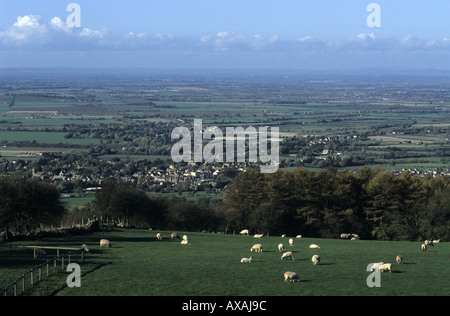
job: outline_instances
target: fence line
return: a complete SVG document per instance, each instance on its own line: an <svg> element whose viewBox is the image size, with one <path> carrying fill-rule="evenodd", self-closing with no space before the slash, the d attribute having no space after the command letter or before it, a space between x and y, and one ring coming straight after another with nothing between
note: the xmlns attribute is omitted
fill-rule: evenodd
<svg viewBox="0 0 450 316"><path fill-rule="evenodd" d="M32 288L36 283L36 281L42 281L45 277L49 277L51 275L55 275L64 270L65 266L65 258L67 258L67 265L71 264L74 261L78 262L80 258L82 263L84 261L83 250L81 250L79 259L79 252L64 254L59 254L53 258L53 272L50 268L52 263L51 260L47 259L46 262L32 268L28 271L23 274L22 276L6 287L4 288L2 296L17 296ZM43 268L45 273L42 273ZM34 272L37 271L37 274ZM59 271L59 267L61 268Z"/></svg>

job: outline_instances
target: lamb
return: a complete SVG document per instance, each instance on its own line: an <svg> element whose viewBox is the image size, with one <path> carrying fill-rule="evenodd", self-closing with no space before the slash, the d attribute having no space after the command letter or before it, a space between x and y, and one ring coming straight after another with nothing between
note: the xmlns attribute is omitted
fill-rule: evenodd
<svg viewBox="0 0 450 316"><path fill-rule="evenodd" d="M162 240L162 234L161 233L158 233L156 234L157 240Z"/></svg>
<svg viewBox="0 0 450 316"><path fill-rule="evenodd" d="M396 257L396 262L399 264L401 264L403 260L403 256L399 255Z"/></svg>
<svg viewBox="0 0 450 316"><path fill-rule="evenodd" d="M424 251L428 250L427 249L427 246L424 242L421 246L421 250Z"/></svg>
<svg viewBox="0 0 450 316"><path fill-rule="evenodd" d="M281 252L283 251L284 247L284 246L281 242L278 246L278 251Z"/></svg>
<svg viewBox="0 0 450 316"><path fill-rule="evenodd" d="M242 230L239 234L242 235L249 235L249 230L247 229Z"/></svg>
<svg viewBox="0 0 450 316"><path fill-rule="evenodd" d="M252 246L250 250L251 252L253 251L258 252L262 252L262 245L260 244L256 244Z"/></svg>
<svg viewBox="0 0 450 316"><path fill-rule="evenodd" d="M262 238L263 236L263 234L256 234L252 237L257 238Z"/></svg>
<svg viewBox="0 0 450 316"><path fill-rule="evenodd" d="M288 252L283 253L281 257L281 260L287 259L288 258L292 258L290 259L294 260L293 253L292 251L288 251Z"/></svg>
<svg viewBox="0 0 450 316"><path fill-rule="evenodd" d="M296 282L294 281L300 282L300 279L298 275L294 272L292 272L288 271L284 273L284 278L286 283L289 279L290 282Z"/></svg>
<svg viewBox="0 0 450 316"><path fill-rule="evenodd" d="M289 245L292 246L293 246L294 241L293 240L291 237L289 240Z"/></svg>
<svg viewBox="0 0 450 316"><path fill-rule="evenodd" d="M112 247L112 245L110 241L105 239L101 239L100 242L100 247L106 246L110 248Z"/></svg>
<svg viewBox="0 0 450 316"><path fill-rule="evenodd" d="M316 265L320 263L320 256L316 254L317 255L313 255L312 260L313 264Z"/></svg>
<svg viewBox="0 0 450 316"><path fill-rule="evenodd" d="M253 261L253 257L252 256L248 258L242 258L240 262L243 263L251 263Z"/></svg>
<svg viewBox="0 0 450 316"><path fill-rule="evenodd" d="M391 267L392 267L391 263L387 263L379 266L379 271L383 272L388 271L391 273Z"/></svg>
<svg viewBox="0 0 450 316"><path fill-rule="evenodd" d="M319 246L315 244L311 244L309 247L309 248L314 249L321 248Z"/></svg>

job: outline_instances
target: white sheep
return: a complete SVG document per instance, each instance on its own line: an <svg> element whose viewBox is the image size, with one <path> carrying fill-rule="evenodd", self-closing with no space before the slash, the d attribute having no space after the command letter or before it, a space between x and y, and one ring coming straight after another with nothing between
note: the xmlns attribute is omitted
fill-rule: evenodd
<svg viewBox="0 0 450 316"><path fill-rule="evenodd" d="M351 235L352 234L348 234L344 233L340 235L341 240L342 239L346 239L350 237Z"/></svg>
<svg viewBox="0 0 450 316"><path fill-rule="evenodd" d="M89 253L90 253L90 250L86 244L83 244L82 247L81 247L84 252Z"/></svg>
<svg viewBox="0 0 450 316"><path fill-rule="evenodd" d="M242 230L239 234L242 235L249 235L249 230L247 229Z"/></svg>
<svg viewBox="0 0 450 316"><path fill-rule="evenodd" d="M292 258L290 259L294 260L293 253L292 251L288 251L288 252L283 253L281 257L281 260L287 259L288 258Z"/></svg>
<svg viewBox="0 0 450 316"><path fill-rule="evenodd" d="M106 246L110 248L112 247L112 245L110 241L106 239L101 239L100 242L100 247Z"/></svg>
<svg viewBox="0 0 450 316"><path fill-rule="evenodd" d="M352 236L351 240L360 240L360 237L356 234L352 234Z"/></svg>
<svg viewBox="0 0 450 316"><path fill-rule="evenodd" d="M162 240L162 234L161 233L158 233L156 234L157 240Z"/></svg>
<svg viewBox="0 0 450 316"><path fill-rule="evenodd" d="M298 275L294 272L292 272L288 271L284 273L284 278L286 283L289 279L290 282L296 282L294 281L300 282L300 279Z"/></svg>
<svg viewBox="0 0 450 316"><path fill-rule="evenodd" d="M430 246L434 246L433 241L431 240L425 240L424 244L425 242L425 245Z"/></svg>
<svg viewBox="0 0 450 316"><path fill-rule="evenodd" d="M286 237L286 234L284 234L281 236L282 238Z"/></svg>
<svg viewBox="0 0 450 316"><path fill-rule="evenodd" d="M284 250L284 246L281 242L278 246L278 251L281 252Z"/></svg>
<svg viewBox="0 0 450 316"><path fill-rule="evenodd" d="M243 263L251 263L253 261L253 257L252 256L248 258L242 258L240 262Z"/></svg>
<svg viewBox="0 0 450 316"><path fill-rule="evenodd" d="M188 239L187 235L183 235L182 240L188 240Z"/></svg>
<svg viewBox="0 0 450 316"><path fill-rule="evenodd" d="M388 271L391 273L391 269L392 267L391 263L387 263L379 266L379 271L383 272Z"/></svg>
<svg viewBox="0 0 450 316"><path fill-rule="evenodd" d="M379 263L375 263L371 266L370 270L372 271L379 270L379 267L383 265L385 263L383 262L377 262Z"/></svg>
<svg viewBox="0 0 450 316"><path fill-rule="evenodd" d="M317 255L313 255L312 260L313 264L316 265L320 263L320 256L316 254Z"/></svg>
<svg viewBox="0 0 450 316"><path fill-rule="evenodd" d="M262 238L263 236L263 234L256 234L252 237L257 238Z"/></svg>
<svg viewBox="0 0 450 316"><path fill-rule="evenodd" d="M297 235L296 238L302 238L302 235Z"/></svg>
<svg viewBox="0 0 450 316"><path fill-rule="evenodd" d="M289 240L289 245L292 246L293 246L294 242L294 241L291 237Z"/></svg>
<svg viewBox="0 0 450 316"><path fill-rule="evenodd" d="M435 240L431 241L434 243L432 244L439 243L440 243L440 239Z"/></svg>
<svg viewBox="0 0 450 316"><path fill-rule="evenodd" d="M421 250L424 251L428 250L427 249L427 246L424 242L421 246Z"/></svg>
<svg viewBox="0 0 450 316"><path fill-rule="evenodd" d="M399 264L401 264L403 260L403 256L399 255L396 257L396 262Z"/></svg>
<svg viewBox="0 0 450 316"><path fill-rule="evenodd" d="M187 239L183 239L180 243L183 245L187 245L188 244L188 240Z"/></svg>
<svg viewBox="0 0 450 316"><path fill-rule="evenodd" d="M309 247L309 248L314 249L321 248L316 244L311 244Z"/></svg>
<svg viewBox="0 0 450 316"><path fill-rule="evenodd" d="M256 244L252 246L250 250L251 252L253 251L258 252L262 252L262 245L260 244Z"/></svg>

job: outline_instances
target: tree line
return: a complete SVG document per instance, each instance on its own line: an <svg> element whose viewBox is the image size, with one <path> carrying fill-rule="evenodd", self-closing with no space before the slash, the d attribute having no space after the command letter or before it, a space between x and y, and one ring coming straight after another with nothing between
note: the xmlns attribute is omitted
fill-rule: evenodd
<svg viewBox="0 0 450 316"><path fill-rule="evenodd" d="M450 181L448 177L438 176L415 177L408 173L404 173L398 176L390 172L365 167L356 171L341 171L331 168L315 171L299 168L292 171L279 171L273 174L264 175L254 171L250 171L240 174L225 193L223 204L230 225L234 227L249 227L255 232L271 234L288 234L332 238L336 238L342 233L355 233L366 239L401 240L419 240L434 238L448 238L450 234Z"/></svg>
<svg viewBox="0 0 450 316"><path fill-rule="evenodd" d="M37 231L41 226L55 224L64 217L100 217L122 225L163 230L208 231L218 231L226 233L236 233L243 229L250 229L251 233L262 233L268 235L301 235L311 237L338 238L341 233L355 233L365 239L400 240L448 239L450 235L450 177L436 176L417 177L407 173L396 175L391 172L365 167L356 171L340 171L330 168L317 171L300 168L291 171L281 170L272 174L261 174L258 169L251 169L236 176L226 189L222 199L204 197L192 202L180 197L163 197L159 195L150 195L140 188L127 183L111 182L103 183L101 191L97 193L93 202L88 205L67 211L62 202L57 188L44 182L17 176L5 176L0 178L0 232L13 231L18 234L25 234Z"/></svg>

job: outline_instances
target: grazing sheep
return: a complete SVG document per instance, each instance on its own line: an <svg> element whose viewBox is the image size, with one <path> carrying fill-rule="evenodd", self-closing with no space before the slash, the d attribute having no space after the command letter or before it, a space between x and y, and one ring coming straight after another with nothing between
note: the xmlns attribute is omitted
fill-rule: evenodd
<svg viewBox="0 0 450 316"><path fill-rule="evenodd" d="M350 237L352 235L350 234L344 234L346 233L340 235L341 240L342 239L346 239Z"/></svg>
<svg viewBox="0 0 450 316"><path fill-rule="evenodd" d="M424 242L421 246L421 250L424 251L428 250L427 249L427 246Z"/></svg>
<svg viewBox="0 0 450 316"><path fill-rule="evenodd" d="M391 267L392 267L391 263L387 263L379 266L379 271L383 272L388 271L391 273Z"/></svg>
<svg viewBox="0 0 450 316"><path fill-rule="evenodd" d="M110 241L105 239L101 239L100 242L100 247L106 246L110 248L112 247L112 245Z"/></svg>
<svg viewBox="0 0 450 316"><path fill-rule="evenodd" d="M257 238L262 238L263 236L263 234L256 234L252 237Z"/></svg>
<svg viewBox="0 0 450 316"><path fill-rule="evenodd" d="M289 279L290 282L296 282L294 281L300 282L300 279L298 275L294 272L292 272L288 271L284 273L284 278L286 283Z"/></svg>
<svg viewBox="0 0 450 316"><path fill-rule="evenodd" d="M252 256L248 258L242 258L240 262L243 263L251 263L253 261L253 257Z"/></svg>
<svg viewBox="0 0 450 316"><path fill-rule="evenodd" d="M296 238L302 238L302 235L297 235Z"/></svg>
<svg viewBox="0 0 450 316"><path fill-rule="evenodd" d="M313 255L312 260L313 264L316 265L320 263L320 256L316 254L317 255Z"/></svg>
<svg viewBox="0 0 450 316"><path fill-rule="evenodd" d="M292 251L288 251L288 252L283 253L281 257L281 260L287 259L288 258L292 258L290 259L294 260L293 253Z"/></svg>
<svg viewBox="0 0 450 316"><path fill-rule="evenodd" d="M284 246L281 242L278 246L278 251L281 252L284 250Z"/></svg>
<svg viewBox="0 0 450 316"><path fill-rule="evenodd" d="M396 257L396 262L399 264L401 264L403 260L403 256L399 255Z"/></svg>
<svg viewBox="0 0 450 316"><path fill-rule="evenodd" d="M433 240L432 242L433 244L438 243L440 243L440 239L436 240Z"/></svg>
<svg viewBox="0 0 450 316"><path fill-rule="evenodd" d="M256 244L252 246L250 250L251 252L253 251L258 252L262 252L262 245L260 244Z"/></svg>
<svg viewBox="0 0 450 316"><path fill-rule="evenodd" d="M292 246L293 246L294 241L291 237L289 240L289 245Z"/></svg>
<svg viewBox="0 0 450 316"><path fill-rule="evenodd" d="M89 253L90 253L90 250L86 244L83 244L82 247L81 247L84 252Z"/></svg>
<svg viewBox="0 0 450 316"><path fill-rule="evenodd" d="M379 263L375 263L371 266L370 270L372 271L379 270L380 266L381 266L385 263L381 262L377 262Z"/></svg>
<svg viewBox="0 0 450 316"><path fill-rule="evenodd" d="M311 244L309 247L309 248L314 249L321 248L319 246L315 244Z"/></svg>
<svg viewBox="0 0 450 316"><path fill-rule="evenodd" d="M162 234L161 233L157 233L156 238L157 236L157 240L162 240Z"/></svg>
<svg viewBox="0 0 450 316"><path fill-rule="evenodd" d="M242 235L249 235L249 230L247 229L242 230L239 234Z"/></svg>
<svg viewBox="0 0 450 316"><path fill-rule="evenodd" d="M431 240L425 240L424 244L425 242L425 245L430 246L434 246L433 241Z"/></svg>
<svg viewBox="0 0 450 316"><path fill-rule="evenodd" d="M360 237L356 234L352 234L352 236L351 240L360 240Z"/></svg>

